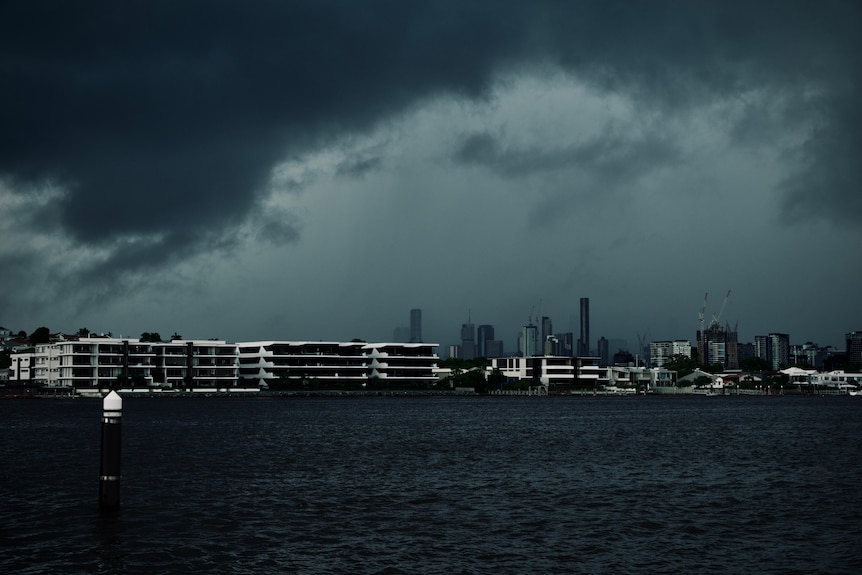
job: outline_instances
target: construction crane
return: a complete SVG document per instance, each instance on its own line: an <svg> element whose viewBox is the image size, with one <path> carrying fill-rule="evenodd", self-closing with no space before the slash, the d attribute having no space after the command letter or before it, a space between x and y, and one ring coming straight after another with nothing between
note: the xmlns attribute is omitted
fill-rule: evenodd
<svg viewBox="0 0 862 575"><path fill-rule="evenodd" d="M728 290L721 308L718 314L713 316L712 320L711 325L719 325L721 316L724 310L731 293L731 290Z"/></svg>
<svg viewBox="0 0 862 575"><path fill-rule="evenodd" d="M703 305L699 313L699 321L701 337L703 337L704 329L704 322L705 312L707 304L708 292L705 292L704 297Z"/></svg>

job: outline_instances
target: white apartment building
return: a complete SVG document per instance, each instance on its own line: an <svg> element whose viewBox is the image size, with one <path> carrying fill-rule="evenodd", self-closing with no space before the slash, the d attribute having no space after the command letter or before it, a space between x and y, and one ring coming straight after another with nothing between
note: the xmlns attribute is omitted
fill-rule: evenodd
<svg viewBox="0 0 862 575"><path fill-rule="evenodd" d="M144 342L134 338L84 337L78 339L37 345L33 352L13 354L13 371L9 380L31 383L43 387L59 387L79 390L105 388L115 385L119 379L124 387L203 390L235 388L237 384L237 346L220 340L175 340L168 342Z"/></svg>
<svg viewBox="0 0 862 575"><path fill-rule="evenodd" d="M682 355L691 359L692 351L692 347L690 341L686 340L675 340L671 341L658 341L650 343L650 367L662 367L676 355Z"/></svg>
<svg viewBox="0 0 862 575"><path fill-rule="evenodd" d="M32 359L34 366L32 376L34 384L46 387L55 386L59 378L60 359L58 346L51 344L37 344Z"/></svg>
<svg viewBox="0 0 862 575"><path fill-rule="evenodd" d="M429 343L387 343L303 341L258 341L237 343L239 354L239 378L249 384L268 385L279 380L288 381L316 380L322 382L339 382L365 384L373 380L384 380L395 383L419 383L432 384L437 380L433 370L437 367L438 357L435 351L437 344Z"/></svg>
<svg viewBox="0 0 862 575"><path fill-rule="evenodd" d="M601 366L599 357L534 356L529 358L515 357L492 358L487 368L486 376L496 369L508 379L533 381L552 388L562 389L574 387L589 389L596 389L633 386L639 386L648 388L660 385L673 385L676 381L676 372L661 368L654 368L611 366Z"/></svg>
<svg viewBox="0 0 862 575"><path fill-rule="evenodd" d="M577 380L577 370L574 358L566 356L532 356L528 357L513 357L491 358L486 370L486 376L496 369L509 380L529 380L545 386L553 385L574 386Z"/></svg>
<svg viewBox="0 0 862 575"><path fill-rule="evenodd" d="M14 353L10 355L11 363L9 371L8 381L13 382L32 382L32 367L34 358L32 353Z"/></svg>

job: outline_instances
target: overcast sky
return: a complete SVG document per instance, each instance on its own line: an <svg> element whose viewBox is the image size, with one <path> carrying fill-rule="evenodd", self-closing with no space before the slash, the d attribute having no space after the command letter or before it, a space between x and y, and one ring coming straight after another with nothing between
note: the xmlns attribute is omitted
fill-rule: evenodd
<svg viewBox="0 0 862 575"><path fill-rule="evenodd" d="M0 3L0 325L13 329L75 332L80 327L134 337L145 331L233 341L267 339L390 340L415 306L423 310L423 339L445 345L458 342L461 323L492 324L511 352L519 328L533 315L550 315L556 331L577 331L579 297L591 298L591 339L606 338L694 339L705 291L708 320L731 294L720 319L738 325L740 342L771 332L790 333L791 342L843 346L845 332L862 329L862 4L854 1L789 2L503 1L44 2L25 0Z"/></svg>

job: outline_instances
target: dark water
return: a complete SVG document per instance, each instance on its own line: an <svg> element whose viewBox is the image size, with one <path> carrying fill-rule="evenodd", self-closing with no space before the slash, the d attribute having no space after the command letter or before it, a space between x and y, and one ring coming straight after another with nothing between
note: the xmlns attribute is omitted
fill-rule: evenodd
<svg viewBox="0 0 862 575"><path fill-rule="evenodd" d="M124 406L122 510L116 519L100 518L97 510L100 400L0 400L2 502L0 506L0 573L30 574L77 573L368 573L496 573L862 573L862 399L853 397L609 398L435 398L287 399L127 399Z"/></svg>

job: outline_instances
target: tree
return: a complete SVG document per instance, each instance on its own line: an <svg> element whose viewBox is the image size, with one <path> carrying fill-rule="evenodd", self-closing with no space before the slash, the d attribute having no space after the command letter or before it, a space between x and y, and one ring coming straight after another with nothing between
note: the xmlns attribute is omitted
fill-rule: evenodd
<svg viewBox="0 0 862 575"><path fill-rule="evenodd" d="M506 377L498 368L494 368L488 376L488 382L489 388L497 389L501 386L506 383Z"/></svg>
<svg viewBox="0 0 862 575"><path fill-rule="evenodd" d="M76 335L80 337L87 337L90 335L90 331L87 327L83 327L78 330Z"/></svg>
<svg viewBox="0 0 862 575"><path fill-rule="evenodd" d="M702 366L702 370L708 373L715 374L722 373L724 370L724 366L720 363L715 363Z"/></svg>
<svg viewBox="0 0 862 575"><path fill-rule="evenodd" d="M676 354L667 362L663 365L666 369L677 372L679 379L693 373L697 366L696 360L687 356L680 354Z"/></svg>
<svg viewBox="0 0 862 575"><path fill-rule="evenodd" d="M743 371L754 372L770 371L772 367L770 363L766 360L758 357L749 357L740 361L740 367Z"/></svg>
<svg viewBox="0 0 862 575"><path fill-rule="evenodd" d="M29 342L33 345L44 343L49 343L50 337L50 332L49 328L43 326L36 329L29 337Z"/></svg>
<svg viewBox="0 0 862 575"><path fill-rule="evenodd" d="M159 343L163 340L158 332L143 332L140 337L140 342L148 342Z"/></svg>

